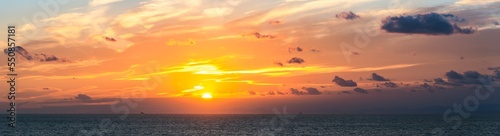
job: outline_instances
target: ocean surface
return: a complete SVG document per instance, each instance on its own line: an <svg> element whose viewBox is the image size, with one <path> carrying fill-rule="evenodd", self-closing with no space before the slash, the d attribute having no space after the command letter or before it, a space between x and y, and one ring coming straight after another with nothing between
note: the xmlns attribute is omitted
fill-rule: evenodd
<svg viewBox="0 0 500 136"><path fill-rule="evenodd" d="M1 130L1 135L42 135L46 136L59 135L117 135L121 136L128 135L138 136L143 135L385 135L491 135L500 135L500 114L473 114L471 117L462 119L461 123L457 129L452 128L458 122L446 122L443 118L443 114L427 115L304 115L282 115L277 114L261 115L161 115L139 114L124 116L120 119L120 115L107 114L105 115L17 115L17 128L13 129L6 127L7 123L4 119L5 126Z"/></svg>

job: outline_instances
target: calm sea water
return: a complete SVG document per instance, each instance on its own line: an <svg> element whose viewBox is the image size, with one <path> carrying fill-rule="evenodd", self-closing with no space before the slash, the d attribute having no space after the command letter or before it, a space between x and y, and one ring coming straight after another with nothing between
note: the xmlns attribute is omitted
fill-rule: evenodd
<svg viewBox="0 0 500 136"><path fill-rule="evenodd" d="M457 129L451 129L455 122L448 123L443 120L443 116L438 114L434 115L151 115L130 115L121 120L119 115L18 115L17 129L11 129L7 127L2 127L1 135L115 135L197 135L440 135L500 135L500 114L491 114L475 115L462 121L461 127Z"/></svg>

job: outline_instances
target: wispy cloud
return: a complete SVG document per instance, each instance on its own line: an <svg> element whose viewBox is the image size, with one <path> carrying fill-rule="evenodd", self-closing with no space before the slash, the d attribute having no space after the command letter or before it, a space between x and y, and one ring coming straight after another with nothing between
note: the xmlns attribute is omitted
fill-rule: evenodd
<svg viewBox="0 0 500 136"><path fill-rule="evenodd" d="M485 4L489 4L493 3L500 2L500 0L480 0L482 1L474 0L457 0L459 1L455 2L455 4L462 5L470 5Z"/></svg>
<svg viewBox="0 0 500 136"><path fill-rule="evenodd" d="M107 61L110 61L108 60L103 60L93 59L89 59L91 60L72 61L72 63L25 63L22 65L26 67L21 67L17 69L20 71L25 71L44 72L51 72L64 69L75 68L79 68L91 66L95 66Z"/></svg>
<svg viewBox="0 0 500 136"><path fill-rule="evenodd" d="M400 64L392 65L377 67L372 67L358 68L354 68L347 71L357 72L372 71L384 70L397 69L411 67L419 65L422 65L418 63L414 63L416 64Z"/></svg>

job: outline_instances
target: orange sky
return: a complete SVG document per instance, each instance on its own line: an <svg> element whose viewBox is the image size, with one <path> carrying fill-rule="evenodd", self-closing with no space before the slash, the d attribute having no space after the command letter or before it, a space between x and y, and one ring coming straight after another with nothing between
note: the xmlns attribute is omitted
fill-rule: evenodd
<svg viewBox="0 0 500 136"><path fill-rule="evenodd" d="M152 112L166 113L252 113L261 106L268 104L279 108L283 105L299 107L296 111L324 102L341 102L351 106L321 106L307 110L329 112L333 109L351 109L349 107L370 108L362 105L376 100L380 107L396 107L407 106L420 107L451 104L452 98L445 102L423 103L416 98L401 105L385 105L390 102L404 101L399 95L420 94L419 99L446 97L447 95L426 96L432 94L421 87L425 79L450 78L444 75L451 70L459 72L474 71L487 75L495 74L490 68L500 66L498 40L494 38L500 33L496 20L500 19L499 12L492 10L499 6L496 0L478 3L467 0L435 2L398 2L392 5L389 0L331 1L322 0L300 1L285 0L277 1L204 1L198 0L176 1L161 1L157 0L139 1L104 0L64 3L54 3L58 10L52 14L43 10L43 6L21 2L12 2L12 5L21 5L29 10L14 13L15 17L10 16L1 21L2 25L15 24L18 31L17 41L34 59L27 59L18 53L18 99L28 111L50 111L45 107L62 106L61 112L69 111L63 106L111 105L121 98L138 97L147 99L140 105L158 105L159 101L170 102L166 105L193 105L198 108L166 108L162 110L148 109ZM459 27L451 34L395 32L382 28L385 19L402 15L424 15L428 13L452 14L467 21L446 20ZM384 81L369 80L374 72L397 84L396 88L384 87ZM346 87L331 81L335 76L356 82L356 86ZM41 54L55 55L59 60L47 62ZM38 13L45 13L48 17L38 20L31 19ZM471 26L476 32L469 34L461 33L457 30L465 30ZM201 99L202 94L212 94L213 100ZM444 92L458 88L444 85ZM348 18L350 11L359 17ZM237 109L238 105L245 105L248 109ZM457 98L461 97L460 93L450 95ZM298 104L291 101L303 101L304 105ZM368 92L354 91L356 87ZM0 63L5 64L7 59L1 59ZM466 91L469 87L457 87Z"/></svg>

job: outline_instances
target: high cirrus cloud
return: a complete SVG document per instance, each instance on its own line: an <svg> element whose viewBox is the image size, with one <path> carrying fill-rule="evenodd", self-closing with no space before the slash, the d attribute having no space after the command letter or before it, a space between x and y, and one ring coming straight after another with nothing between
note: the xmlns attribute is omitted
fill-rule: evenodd
<svg viewBox="0 0 500 136"><path fill-rule="evenodd" d="M344 79L337 76L336 75L332 81L333 82L334 82L338 85L342 87L353 87L357 86L357 83L352 80L344 80Z"/></svg>
<svg viewBox="0 0 500 136"><path fill-rule="evenodd" d="M466 28L462 28L457 25L457 23L466 21L465 19L461 19L452 14L427 13L427 14L408 15L400 16L390 16L383 20L382 19L382 24L381 28L386 31L392 33L420 34L433 35L441 35L462 34L471 34L477 31L473 27Z"/></svg>

